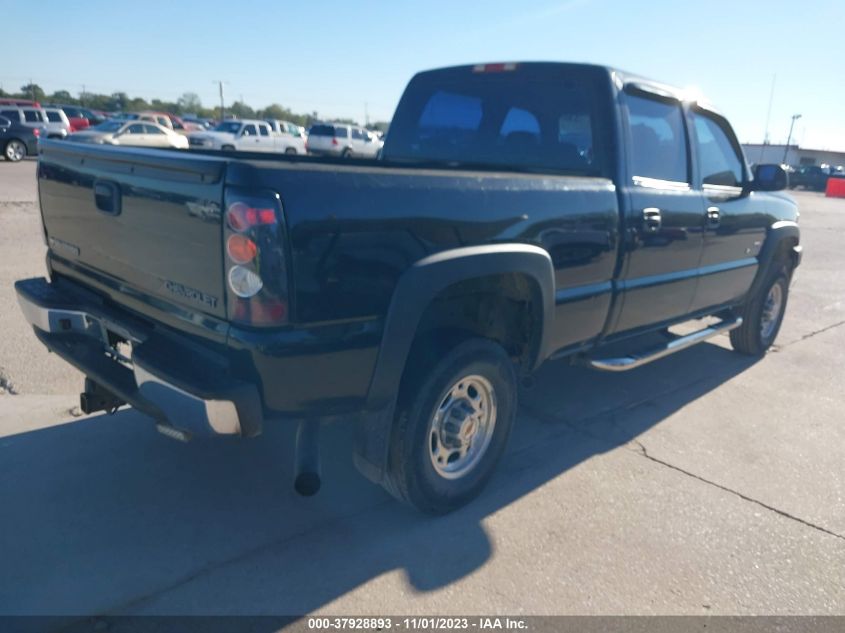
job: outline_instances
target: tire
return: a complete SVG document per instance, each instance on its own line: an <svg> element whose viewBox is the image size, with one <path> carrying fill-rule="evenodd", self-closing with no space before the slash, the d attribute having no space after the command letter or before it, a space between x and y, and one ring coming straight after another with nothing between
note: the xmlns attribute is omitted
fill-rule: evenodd
<svg viewBox="0 0 845 633"><path fill-rule="evenodd" d="M289 155L295 155L297 154L297 150L293 147L289 147L285 149L284 154Z"/></svg>
<svg viewBox="0 0 845 633"><path fill-rule="evenodd" d="M774 342L781 326L787 303L791 270L787 265L774 265L760 291L746 302L739 313L743 320L742 325L730 332L730 341L734 350L743 354L757 356L764 354Z"/></svg>
<svg viewBox="0 0 845 633"><path fill-rule="evenodd" d="M6 143L3 153L5 160L12 162L18 162L27 156L27 149L25 143L19 139L13 138Z"/></svg>
<svg viewBox="0 0 845 633"><path fill-rule="evenodd" d="M235 151L235 147L231 145L223 145L221 148L222 151Z"/></svg>
<svg viewBox="0 0 845 633"><path fill-rule="evenodd" d="M393 495L424 513L439 515L453 511L475 498L490 479L505 449L517 411L517 377L513 364L502 347L486 339L474 338L458 343L442 356L428 361L419 353L409 357L408 366L412 374L404 378L392 431L386 488Z"/></svg>
<svg viewBox="0 0 845 633"><path fill-rule="evenodd" d="M347 159L352 158L352 152L349 148L345 148L347 149L344 149L341 155L342 158Z"/></svg>

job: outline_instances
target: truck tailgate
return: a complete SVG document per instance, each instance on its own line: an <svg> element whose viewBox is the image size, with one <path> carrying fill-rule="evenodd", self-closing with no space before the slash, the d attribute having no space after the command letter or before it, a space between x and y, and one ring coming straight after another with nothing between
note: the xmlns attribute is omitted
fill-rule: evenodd
<svg viewBox="0 0 845 633"><path fill-rule="evenodd" d="M89 270L119 280L123 285L199 312L225 318L224 284L221 223L225 160L167 151L103 147L65 141L44 143L38 173L41 207L48 243L53 255L66 260L82 272Z"/></svg>

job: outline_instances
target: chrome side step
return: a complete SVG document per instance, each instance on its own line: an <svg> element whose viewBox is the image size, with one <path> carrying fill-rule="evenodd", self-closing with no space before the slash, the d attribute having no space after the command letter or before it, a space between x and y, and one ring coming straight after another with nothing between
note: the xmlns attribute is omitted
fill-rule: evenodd
<svg viewBox="0 0 845 633"><path fill-rule="evenodd" d="M723 321L687 335L679 336L664 345L644 351L620 357L599 359L586 357L585 362L589 367L599 370L617 372L628 371L690 347L725 332L735 329L743 323L741 317L731 321Z"/></svg>

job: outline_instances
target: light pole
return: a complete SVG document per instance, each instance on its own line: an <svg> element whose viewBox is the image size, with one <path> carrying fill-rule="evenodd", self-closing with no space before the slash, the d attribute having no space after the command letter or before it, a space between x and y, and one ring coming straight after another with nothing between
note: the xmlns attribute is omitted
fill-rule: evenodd
<svg viewBox="0 0 845 633"><path fill-rule="evenodd" d="M791 118L791 122L788 136L785 149L782 163L787 165L787 156L795 122L797 119L801 118L802 114L794 114Z"/></svg>

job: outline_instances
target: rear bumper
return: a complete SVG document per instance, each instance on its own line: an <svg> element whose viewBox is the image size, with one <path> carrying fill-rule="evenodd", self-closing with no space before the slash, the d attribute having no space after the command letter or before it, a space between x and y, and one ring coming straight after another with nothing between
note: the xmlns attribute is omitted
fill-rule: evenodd
<svg viewBox="0 0 845 633"><path fill-rule="evenodd" d="M132 317L105 304L69 285L59 286L41 278L18 281L15 286L21 309L38 337L47 347L118 398L152 417L160 424L199 436L228 435L256 435L261 432L262 410L259 395L254 385L236 379L229 374L227 361L206 349L198 348L188 340L163 331L151 324ZM131 358L127 358L115 344L119 342L131 345Z"/></svg>

